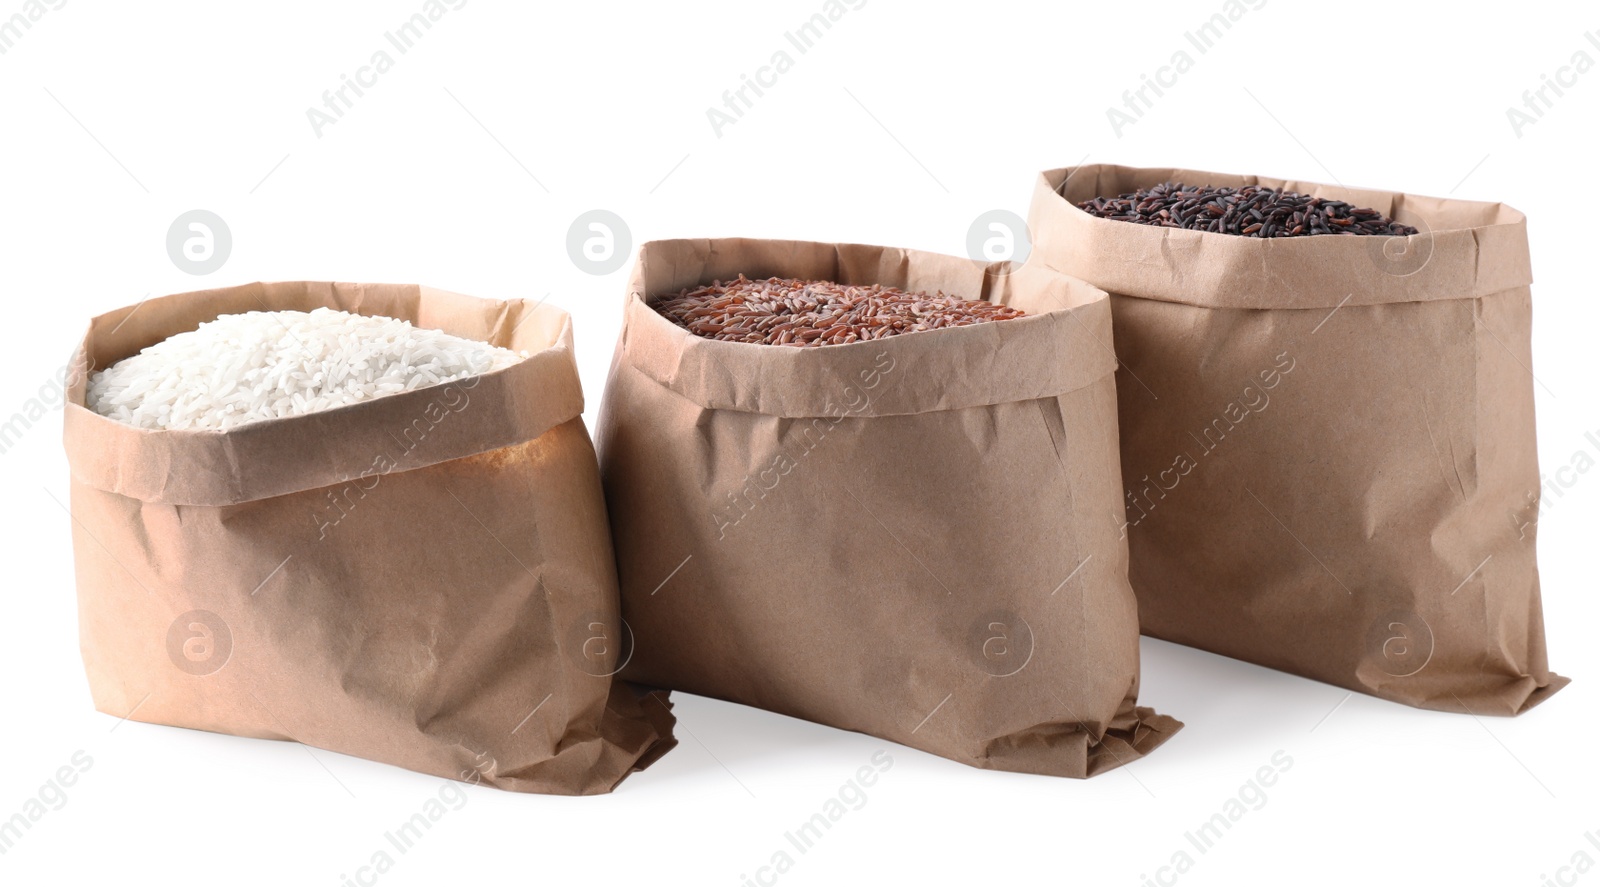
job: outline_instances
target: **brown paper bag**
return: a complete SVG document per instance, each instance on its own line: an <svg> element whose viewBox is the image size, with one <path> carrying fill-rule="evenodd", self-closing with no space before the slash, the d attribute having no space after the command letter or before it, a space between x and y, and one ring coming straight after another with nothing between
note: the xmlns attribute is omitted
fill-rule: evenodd
<svg viewBox="0 0 1600 887"><path fill-rule="evenodd" d="M1104 293L1052 271L998 275L996 267L941 255L871 246L730 239L651 242L641 248L627 297L624 325L603 405L598 438L628 623L636 636L636 652L624 675L644 683L717 697L882 737L982 768L1085 777L1141 757L1169 738L1181 724L1135 704L1138 682L1137 616L1125 575L1125 545L1109 516L1120 498L1109 308ZM1036 316L847 345L804 349L712 341L695 336L654 313L645 300L741 273L888 285L1006 303Z"/></svg>
<svg viewBox="0 0 1600 887"><path fill-rule="evenodd" d="M1130 569L1145 633L1425 708L1509 715L1524 711L1567 683L1547 668L1532 524L1539 492L1530 350L1530 267L1524 216L1507 206L1196 171L1094 165L1045 172L1036 185L1030 223L1036 259L1112 292ZM1152 227L1092 217L1075 206L1090 197L1125 193L1164 181L1223 186L1261 184L1375 208L1424 232L1410 237L1321 236L1263 239Z"/></svg>
<svg viewBox="0 0 1600 887"><path fill-rule="evenodd" d="M223 313L327 307L393 317L532 354L524 362L490 374L309 415L250 424L227 431L149 431L124 425L87 410L82 375L71 384L65 418L84 660L97 708L118 717L254 737L290 739L427 773L511 790L565 794L602 794L673 746L665 694L646 695L612 679L623 642L613 560L594 454L580 415L583 405L568 315L550 305L490 301L417 286L313 283L268 283L168 296L94 318L79 353L97 369Z"/></svg>

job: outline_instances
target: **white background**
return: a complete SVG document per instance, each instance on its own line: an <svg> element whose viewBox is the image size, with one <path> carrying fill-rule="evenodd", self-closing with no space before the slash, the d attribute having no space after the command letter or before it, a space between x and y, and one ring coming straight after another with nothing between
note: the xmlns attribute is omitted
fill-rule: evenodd
<svg viewBox="0 0 1600 887"><path fill-rule="evenodd" d="M159 294L270 278L421 282L488 297L545 297L573 314L592 429L628 272L590 275L567 258L567 228L579 213L604 207L624 218L634 239L735 235L881 243L959 253L978 214L999 207L1024 215L1035 171L1084 161L1186 166L1507 202L1529 214L1536 280L1535 365L1541 465L1551 475L1581 451L1600 459L1596 380L1596 186L1593 172L1600 70L1587 72L1519 137L1505 111L1582 49L1600 62L1600 18L1575 3L1473 9L1454 4L1318 5L1273 0L1250 10L1204 55L1183 39L1222 4L936 4L867 0L802 56L784 41L822 2L512 4L473 0L450 12L319 138L305 115L422 2L119 3L73 0L47 13L0 57L0 270L10 333L0 419L22 409L67 357L89 316ZM1595 535L1600 526L1600 470L1576 475L1541 521L1539 539L1552 665L1575 684L1515 721L1423 712L1147 638L1141 700L1188 723L1153 757L1085 782L979 771L872 738L680 694L680 748L609 796L576 800L473 789L380 883L743 883L879 748L895 765L779 883L1145 883L1182 848L1197 859L1177 883L1454 883L1539 886L1581 851L1600 861L1595 742ZM116 883L130 877L189 883L342 884L440 786L440 780L331 753L116 720L93 711L78 656L68 516L58 408L0 456L7 589L0 654L0 819L10 816L80 749L95 762L67 798L0 859L2 883ZM181 211L215 211L232 230L233 250L220 271L196 278L167 258L166 230ZM1208 854L1184 840L1280 749L1294 765ZM782 48L796 63L738 123L715 135L705 112ZM1105 111L1183 48L1196 62L1138 122L1115 134ZM1600 869L1559 881L1600 885Z"/></svg>

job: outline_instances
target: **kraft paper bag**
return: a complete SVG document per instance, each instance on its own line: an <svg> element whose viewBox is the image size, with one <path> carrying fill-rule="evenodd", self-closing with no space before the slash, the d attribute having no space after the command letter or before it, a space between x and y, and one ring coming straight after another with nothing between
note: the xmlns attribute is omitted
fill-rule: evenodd
<svg viewBox="0 0 1600 887"><path fill-rule="evenodd" d="M432 774L521 792L602 794L673 746L666 694L640 692L612 678L625 654L612 553L594 452L580 416L583 404L568 315L549 305L484 300L419 286L328 283L259 283L155 299L94 318L78 354L95 370L224 313L323 308L389 316L531 354L505 370L313 414L248 424L226 431L151 431L127 426L86 409L83 373L71 384L65 418L83 654L96 707L117 717L253 737L286 739Z"/></svg>
<svg viewBox="0 0 1600 887"><path fill-rule="evenodd" d="M1109 516L1120 498L1109 306L1102 292L1056 272L1001 273L1003 268L930 253L870 246L737 239L653 241L639 251L597 434L628 623L637 642L625 678L716 697L885 738L981 768L1086 777L1142 757L1170 737L1182 724L1135 704L1138 686L1137 613L1126 579L1126 546ZM703 340L659 316L646 301L742 273L886 285L1008 304L1032 316L817 349Z"/></svg>
<svg viewBox="0 0 1600 887"><path fill-rule="evenodd" d="M1548 670L1533 536L1540 484L1535 450L1529 258L1524 215L1504 205L1187 170L1088 165L1045 172L1037 180L1030 220L1035 261L1086 279L1112 293L1125 492L1122 521L1131 549L1130 573L1145 633L1416 706L1481 714L1517 715L1568 682ZM1146 226L1092 217L1075 205L1093 197L1123 194L1164 181L1221 186L1265 185L1368 206L1421 230L1411 237L1321 236L1264 239Z"/></svg>

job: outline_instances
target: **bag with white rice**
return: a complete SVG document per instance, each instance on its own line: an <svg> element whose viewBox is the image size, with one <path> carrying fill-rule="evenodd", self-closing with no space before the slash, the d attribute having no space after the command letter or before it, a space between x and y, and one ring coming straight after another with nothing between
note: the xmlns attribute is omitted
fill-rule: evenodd
<svg viewBox="0 0 1600 887"><path fill-rule="evenodd" d="M285 739L510 791L601 794L672 747L672 716L664 693L646 693L612 678L626 660L613 557L594 452L580 415L583 404L568 315L550 305L479 299L418 286L321 283L260 283L155 299L94 318L79 352L92 371L74 376L65 417L83 653L96 706L118 717L248 736Z"/></svg>

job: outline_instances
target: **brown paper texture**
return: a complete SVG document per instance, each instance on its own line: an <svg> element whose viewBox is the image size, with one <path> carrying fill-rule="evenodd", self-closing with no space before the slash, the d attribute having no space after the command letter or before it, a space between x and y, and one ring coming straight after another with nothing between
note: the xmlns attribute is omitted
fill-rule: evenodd
<svg viewBox="0 0 1600 887"><path fill-rule="evenodd" d="M392 317L531 354L527 360L497 372L323 412L216 431L152 431L127 426L86 409L83 373L71 383L65 417L83 654L96 707L117 717L246 736L289 740L445 777L517 791L569 794L602 794L673 746L666 694L639 691L611 678L627 653L595 455L580 416L583 404L567 314L549 305L484 300L418 286L327 283L259 283L155 299L94 318L80 350L95 370L223 313L326 307Z"/></svg>
<svg viewBox="0 0 1600 887"><path fill-rule="evenodd" d="M1535 451L1529 260L1524 216L1508 206L1198 171L1091 165L1045 172L1036 184L1030 220L1034 261L1086 279L1112 293L1130 573L1145 633L1433 710L1509 715L1524 711L1567 683L1547 668L1533 530L1540 485ZM1151 227L1092 217L1074 205L1091 197L1124 193L1165 181L1226 186L1261 184L1370 206L1422 231L1411 238L1324 236L1266 239Z"/></svg>
<svg viewBox="0 0 1600 887"><path fill-rule="evenodd" d="M1109 307L1104 293L1056 272L1017 272L941 255L873 246L727 239L651 242L641 248L627 296L624 325L607 389L598 436L627 619L638 645L624 676L642 683L708 695L889 739L973 766L1083 778L1136 759L1163 743L1182 725L1135 704L1138 685L1137 619L1117 522L1120 493ZM765 346L700 339L656 314L644 299L741 274L881 284L996 301L1030 312L1025 318L821 348Z"/></svg>

